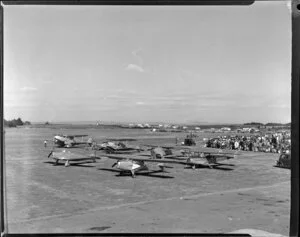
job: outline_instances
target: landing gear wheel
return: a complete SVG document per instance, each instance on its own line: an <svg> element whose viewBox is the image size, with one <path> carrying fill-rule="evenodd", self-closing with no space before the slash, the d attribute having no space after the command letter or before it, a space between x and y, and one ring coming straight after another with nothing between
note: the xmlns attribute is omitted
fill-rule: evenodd
<svg viewBox="0 0 300 237"><path fill-rule="evenodd" d="M135 178L136 177L133 170L132 172L131 170L132 178Z"/></svg>
<svg viewBox="0 0 300 237"><path fill-rule="evenodd" d="M69 160L67 160L65 164L65 168L66 167L70 166Z"/></svg>

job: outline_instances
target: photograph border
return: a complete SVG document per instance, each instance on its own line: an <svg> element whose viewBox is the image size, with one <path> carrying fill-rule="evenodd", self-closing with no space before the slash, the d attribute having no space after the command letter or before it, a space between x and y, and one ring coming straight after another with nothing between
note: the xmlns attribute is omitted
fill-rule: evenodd
<svg viewBox="0 0 300 237"><path fill-rule="evenodd" d="M170 0L166 1L159 0L155 1L151 0L137 1L122 1L118 0L104 1L98 0L77 1L73 0L53 1L41 0L39 1L1 1L0 12L0 66L0 107L1 111L0 114L2 121L0 128L1 132L0 139L0 150L1 154L0 167L0 213L0 220L1 236L22 236L17 234L10 234L6 232L5 225L5 174L4 151L5 147L4 140L4 104L3 100L4 96L3 57L4 50L3 45L4 24L3 20L4 10L4 5L250 5L256 1L229 0L205 1L198 0L196 1L187 0L189 1ZM292 90L291 94L292 98L291 107L291 138L292 145L291 156L291 189L290 220L290 236L299 236L299 148L299 95L300 87L299 83L300 77L300 0L292 0L292 11L291 15L292 27L292 73L291 78ZM236 234L202 234L206 236L248 236L250 235ZM48 236L74 236L77 234L44 234ZM200 234L174 234L171 236L203 236ZM106 235L94 233L96 234L80 234L80 236L85 236ZM143 236L153 236L158 234L143 234ZM142 234L132 234L139 237ZM111 236L116 234L107 234ZM41 234L32 234L37 235L41 236Z"/></svg>

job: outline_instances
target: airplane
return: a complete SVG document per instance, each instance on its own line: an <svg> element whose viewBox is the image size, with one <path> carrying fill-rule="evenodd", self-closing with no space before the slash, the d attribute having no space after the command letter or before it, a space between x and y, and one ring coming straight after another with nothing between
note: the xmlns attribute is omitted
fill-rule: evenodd
<svg viewBox="0 0 300 237"><path fill-rule="evenodd" d="M151 157L159 159L173 157L175 156L174 151L171 150L175 147L169 146L158 146L145 144L145 145L142 146L150 147L151 148L147 150L150 151L151 155ZM141 155L148 156L149 156L149 154L143 154ZM179 155L182 153L178 154Z"/></svg>
<svg viewBox="0 0 300 237"><path fill-rule="evenodd" d="M53 139L54 144L55 144L59 147L65 147L69 148L78 145L85 144L91 146L93 142L92 138L90 138L86 141L83 141L83 137L89 136L87 135L55 135ZM82 139L81 141L75 140L76 137L81 137Z"/></svg>
<svg viewBox="0 0 300 237"><path fill-rule="evenodd" d="M96 159L101 159L100 157L96 156L96 152L93 154L88 155L84 155L64 150L60 152L56 152L53 150L49 153L48 158L52 157L55 161L55 164L53 165L58 165L59 161L61 161L65 162L65 167L71 166L70 165L70 161L76 161L74 162L83 161L87 161L85 162L91 161L95 163L96 161Z"/></svg>
<svg viewBox="0 0 300 237"><path fill-rule="evenodd" d="M241 154L237 151L231 152L225 151L221 149L217 150L212 148L208 148L192 147L181 146L180 148L179 146L179 150L182 154L182 155L190 157L197 157L205 155L210 155L214 154L221 155L239 155Z"/></svg>
<svg viewBox="0 0 300 237"><path fill-rule="evenodd" d="M197 167L206 167L213 168L217 166L224 165L229 165L224 163L218 163L221 161L227 160L235 158L235 155L231 155L215 154L203 154L203 153L198 157L189 157L186 161L188 166L191 166L193 170L194 169Z"/></svg>
<svg viewBox="0 0 300 237"><path fill-rule="evenodd" d="M116 167L119 171L120 169L120 174L128 172L130 172L132 177L135 178L135 173L146 170L149 170L148 166L146 166L145 162L151 162L158 163L157 165L160 169L161 172L164 172L164 168L173 168L165 165L166 163L177 164L185 164L187 163L183 161L169 160L155 159L149 158L135 157L135 158L128 156L127 157L123 155L124 156L110 155L106 155L104 156L108 158L117 160L118 161L111 166L113 167L117 166Z"/></svg>
<svg viewBox="0 0 300 237"><path fill-rule="evenodd" d="M237 151L233 152L225 152L222 150L216 150L209 148L192 147L188 146L179 146L181 154L182 152L183 157L177 156L176 159L186 159L186 157L188 157L187 161L188 165L193 167L191 168L195 169L196 167L205 166L211 168L222 165L228 165L230 164L220 163L218 162L222 161L227 160L235 158L241 154Z"/></svg>
<svg viewBox="0 0 300 237"><path fill-rule="evenodd" d="M196 167L205 166L211 168L222 165L228 165L224 163L218 163L222 161L235 158L240 154L236 152L234 153L222 152L224 151L220 150L218 152L206 150L200 150L196 148L192 148L188 147L188 149L182 150L178 150L172 151L169 146L168 148L160 147L156 147L151 149L151 154L141 154L144 156L149 156L153 159L167 159L185 161L187 166L191 166L194 170Z"/></svg>
<svg viewBox="0 0 300 237"><path fill-rule="evenodd" d="M189 157L198 157L202 157L205 155L210 155L214 154L221 155L239 155L239 154L236 150L234 153L230 152L224 152L223 150L219 150L217 151L210 148L204 148L185 146L161 146L149 145L145 145L143 146L148 146L150 147L151 155L153 158L174 158L182 156ZM141 154L145 156L149 156L149 154Z"/></svg>
<svg viewBox="0 0 300 237"><path fill-rule="evenodd" d="M118 142L108 141L101 144L93 144L92 147L93 149L98 150L104 150L106 153L111 154L117 154L130 153L143 151L144 150L138 147L129 146L123 143L124 142Z"/></svg>

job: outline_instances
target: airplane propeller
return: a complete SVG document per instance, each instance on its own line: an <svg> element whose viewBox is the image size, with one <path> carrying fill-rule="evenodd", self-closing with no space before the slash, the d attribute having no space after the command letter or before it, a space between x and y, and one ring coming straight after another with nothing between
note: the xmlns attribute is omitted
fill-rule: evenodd
<svg viewBox="0 0 300 237"><path fill-rule="evenodd" d="M112 167L116 166L117 164L117 162L113 164Z"/></svg>
<svg viewBox="0 0 300 237"><path fill-rule="evenodd" d="M53 151L53 150L49 153L48 158L52 155Z"/></svg>

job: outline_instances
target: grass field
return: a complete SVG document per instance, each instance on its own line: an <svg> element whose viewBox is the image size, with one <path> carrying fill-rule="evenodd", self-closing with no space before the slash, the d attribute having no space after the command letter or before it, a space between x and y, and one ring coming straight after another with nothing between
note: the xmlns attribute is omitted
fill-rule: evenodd
<svg viewBox="0 0 300 237"><path fill-rule="evenodd" d="M273 167L279 154L265 153L244 152L236 159L227 161L228 165L213 169L202 168L194 170L175 165L164 173L154 173L150 175L138 174L134 180L131 176L119 176L111 166L115 161L103 158L95 163L80 164L68 167L61 165L55 167L47 157L51 149L51 145L44 149L43 143L44 139L51 139L56 133L87 134L92 137L98 142L111 138L133 138L137 140L128 143L134 145L142 144L169 145L175 145L175 136L184 137L186 133L152 133L146 130L130 129L92 128L88 129L76 128L67 129L61 128L7 128L5 132L6 202L7 226L9 233L50 233L98 232L102 233L113 232L157 232L161 233L180 232L190 233L205 232L229 232L241 229L252 228L288 236L289 228L290 198L290 170ZM219 134L198 133L197 144L203 144L203 138L213 137ZM157 170L156 165L149 165L153 170ZM72 147L72 152L80 149Z"/></svg>

